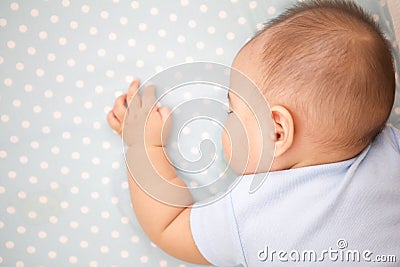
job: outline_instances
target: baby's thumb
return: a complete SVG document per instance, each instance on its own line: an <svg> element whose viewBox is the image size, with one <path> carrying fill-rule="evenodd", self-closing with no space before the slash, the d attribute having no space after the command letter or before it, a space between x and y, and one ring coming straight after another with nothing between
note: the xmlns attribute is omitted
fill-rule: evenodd
<svg viewBox="0 0 400 267"><path fill-rule="evenodd" d="M162 144L164 145L167 143L168 139L172 124L172 120L171 111L168 107L162 107L158 108L158 110L159 113L163 122L162 133Z"/></svg>

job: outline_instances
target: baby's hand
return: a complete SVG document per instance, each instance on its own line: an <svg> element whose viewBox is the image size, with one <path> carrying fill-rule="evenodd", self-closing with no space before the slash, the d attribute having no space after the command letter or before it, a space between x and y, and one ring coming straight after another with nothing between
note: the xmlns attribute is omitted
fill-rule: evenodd
<svg viewBox="0 0 400 267"><path fill-rule="evenodd" d="M120 136L122 135L123 123L127 109L127 105L129 104L132 99L135 93L139 87L140 83L139 81L135 79L131 83L127 93L120 96L115 100L113 109L107 114L107 120L110 127L117 132Z"/></svg>
<svg viewBox="0 0 400 267"><path fill-rule="evenodd" d="M145 139L146 146L162 147L165 142L163 142L162 137L167 138L169 132L171 119L168 119L171 111L166 107L156 107L155 87L152 85L145 88L142 93L142 98L138 93L140 83L138 80L134 80L129 87L127 94L124 94L118 97L115 101L113 109L108 114L107 119L110 126L113 129L121 136L124 130L124 140L129 146L134 142ZM128 119L127 122L123 120ZM125 113L128 112L129 116Z"/></svg>

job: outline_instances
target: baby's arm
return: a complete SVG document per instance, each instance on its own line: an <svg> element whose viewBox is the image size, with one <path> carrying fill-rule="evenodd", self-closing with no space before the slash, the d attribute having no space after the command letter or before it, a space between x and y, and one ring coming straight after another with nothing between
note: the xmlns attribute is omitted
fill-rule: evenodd
<svg viewBox="0 0 400 267"><path fill-rule="evenodd" d="M154 101L154 88L146 88L140 99L138 94L139 82L135 80L131 84L127 94L116 99L114 107L110 112L107 117L110 127L116 131L121 135L123 122L126 111L126 103L130 103L129 112L135 112L134 116L130 115L129 120L130 126L129 139L136 138L137 140L128 140L134 142L134 146L141 141L140 133L145 132L145 144L147 155L143 153L142 149L136 147L127 152L128 159L131 166L137 166L133 172L128 170L131 201L137 217L142 227L151 240L163 250L175 257L192 263L210 265L210 264L200 253L194 241L190 227L190 207L176 207L165 204L155 199L140 188L137 181L141 179L161 179L153 176L158 175L173 184L186 187L182 180L177 176L175 170L170 164L164 152L161 135L164 122L168 116L169 112L168 108L151 108ZM148 167L155 168L157 172L152 171L148 171ZM143 158L148 158L151 160L143 162ZM146 120L147 113L146 109L150 112ZM140 125L144 120L146 125ZM152 166L145 166L151 162ZM140 177L132 177L132 174ZM189 189L186 194L190 194ZM143 131L145 127L147 131Z"/></svg>

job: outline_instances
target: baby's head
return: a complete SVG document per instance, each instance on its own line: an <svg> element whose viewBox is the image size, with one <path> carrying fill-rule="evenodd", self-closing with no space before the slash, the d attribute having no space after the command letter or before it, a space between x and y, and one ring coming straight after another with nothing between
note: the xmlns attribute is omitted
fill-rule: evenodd
<svg viewBox="0 0 400 267"><path fill-rule="evenodd" d="M395 92L395 74L390 46L374 20L355 4L348 1L330 0L325 1L315 0L301 3L290 9L270 23L244 46L236 56L233 66L251 79L258 87L270 105L276 133L275 141L276 151L271 171L342 161L356 156L376 137L385 125L393 105ZM248 124L249 146L249 154L260 155L260 137L252 136L252 124L256 123L250 119L249 110L235 108L240 100L235 94L230 94L230 103L234 112L231 116L243 117ZM257 157L249 160L249 167L242 173L251 173L265 171L270 166L257 166ZM225 132L223 138L224 149L227 157L232 157Z"/></svg>

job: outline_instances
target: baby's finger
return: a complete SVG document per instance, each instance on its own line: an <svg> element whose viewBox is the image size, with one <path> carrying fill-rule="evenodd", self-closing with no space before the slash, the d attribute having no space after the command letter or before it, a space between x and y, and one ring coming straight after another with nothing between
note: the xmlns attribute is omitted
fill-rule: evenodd
<svg viewBox="0 0 400 267"><path fill-rule="evenodd" d="M116 131L120 136L121 134L122 126L120 121L118 120L113 111L112 109L107 115L107 121L111 128Z"/></svg>
<svg viewBox="0 0 400 267"><path fill-rule="evenodd" d="M143 90L142 97L142 107L149 109L154 108L155 108L156 103L155 90L155 86L153 85L149 85Z"/></svg>
<svg viewBox="0 0 400 267"><path fill-rule="evenodd" d="M134 79L130 85L127 94L127 102L128 106L133 100L132 106L133 105L132 107L140 107L141 105L140 97L139 96L138 92L140 84L140 81L136 79Z"/></svg>
<svg viewBox="0 0 400 267"><path fill-rule="evenodd" d="M126 94L123 94L116 99L114 104L113 111L118 120L121 122L124 120L124 117L127 109L125 105L126 99Z"/></svg>

